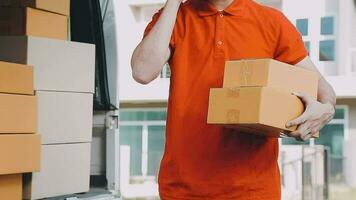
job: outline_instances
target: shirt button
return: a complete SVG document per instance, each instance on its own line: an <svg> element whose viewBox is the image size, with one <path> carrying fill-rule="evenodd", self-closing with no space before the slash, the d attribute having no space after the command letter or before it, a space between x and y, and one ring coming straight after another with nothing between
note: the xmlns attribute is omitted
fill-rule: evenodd
<svg viewBox="0 0 356 200"><path fill-rule="evenodd" d="M222 41L218 41L217 43L218 45L222 45L224 43Z"/></svg>
<svg viewBox="0 0 356 200"><path fill-rule="evenodd" d="M221 18L224 17L224 14L220 13L219 15Z"/></svg>

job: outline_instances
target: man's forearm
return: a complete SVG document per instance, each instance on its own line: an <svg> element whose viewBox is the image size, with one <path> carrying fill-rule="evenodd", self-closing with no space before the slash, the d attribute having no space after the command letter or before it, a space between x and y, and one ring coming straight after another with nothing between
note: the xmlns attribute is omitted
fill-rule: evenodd
<svg viewBox="0 0 356 200"><path fill-rule="evenodd" d="M309 57L308 57L296 64L296 66L309 70L314 71L319 74L320 77L318 85L318 101L324 104L329 104L333 106L335 106L336 102L336 96L334 91L330 84L329 84L314 64Z"/></svg>
<svg viewBox="0 0 356 200"><path fill-rule="evenodd" d="M169 45L174 27L176 19L177 14L181 0L168 0L158 20L152 29L149 33L141 42L136 48L133 54L131 62L133 73L134 78L139 82L143 83L147 83L153 80L160 72L170 56L170 52Z"/></svg>
<svg viewBox="0 0 356 200"><path fill-rule="evenodd" d="M334 107L335 107L336 103L336 97L335 93L333 89L329 84L324 78L325 77L320 77L318 91L318 101L324 104L329 104Z"/></svg>
<svg viewBox="0 0 356 200"><path fill-rule="evenodd" d="M297 118L290 121L286 124L287 127L298 126L297 130L293 131L289 135L298 139L299 140L307 140L311 138L314 134L321 130L333 117L335 112L336 96L334 91L330 84L329 84L318 70L309 57L308 57L295 65L303 68L317 72L320 75L318 89L318 100L314 99L307 94L303 94L297 93L297 95L304 103L306 107L303 114Z"/></svg>

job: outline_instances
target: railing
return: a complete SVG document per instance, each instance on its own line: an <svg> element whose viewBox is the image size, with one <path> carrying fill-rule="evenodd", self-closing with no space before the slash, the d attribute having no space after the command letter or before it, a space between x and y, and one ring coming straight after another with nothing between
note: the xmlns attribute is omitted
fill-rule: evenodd
<svg viewBox="0 0 356 200"><path fill-rule="evenodd" d="M322 146L313 146L291 145L283 146L280 158L280 162L282 178L283 200L328 200L329 175L329 157L326 149Z"/></svg>

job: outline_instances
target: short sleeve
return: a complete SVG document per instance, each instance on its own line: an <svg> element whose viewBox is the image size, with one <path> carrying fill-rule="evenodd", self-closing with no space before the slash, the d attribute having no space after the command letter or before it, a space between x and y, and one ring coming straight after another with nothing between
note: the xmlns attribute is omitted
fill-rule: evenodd
<svg viewBox="0 0 356 200"><path fill-rule="evenodd" d="M144 33L143 38L147 36L154 26L158 20L163 10L163 8L162 8L157 12L155 13L145 29ZM170 46L171 48L175 48L176 41L175 37L176 39L176 33L174 32L176 32L175 28L176 30L176 26L175 24L174 30L173 30L170 42Z"/></svg>
<svg viewBox="0 0 356 200"><path fill-rule="evenodd" d="M285 15L279 12L277 16L278 31L279 35L277 41L276 49L275 51L274 58L279 61L291 64L296 64L305 58L308 54L303 42L301 34L299 32L293 24L289 21Z"/></svg>

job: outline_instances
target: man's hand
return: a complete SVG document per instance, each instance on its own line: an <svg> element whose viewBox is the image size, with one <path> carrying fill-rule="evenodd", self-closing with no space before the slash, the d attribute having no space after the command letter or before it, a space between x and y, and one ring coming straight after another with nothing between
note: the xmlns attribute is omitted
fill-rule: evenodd
<svg viewBox="0 0 356 200"><path fill-rule="evenodd" d="M298 126L296 130L288 134L289 136L294 137L298 140L305 141L309 139L329 122L330 122L334 115L335 109L333 105L329 103L323 104L312 98L306 94L296 93L294 94L299 97L303 102L306 108L303 114L297 118L288 122L286 125L287 128L294 126Z"/></svg>

